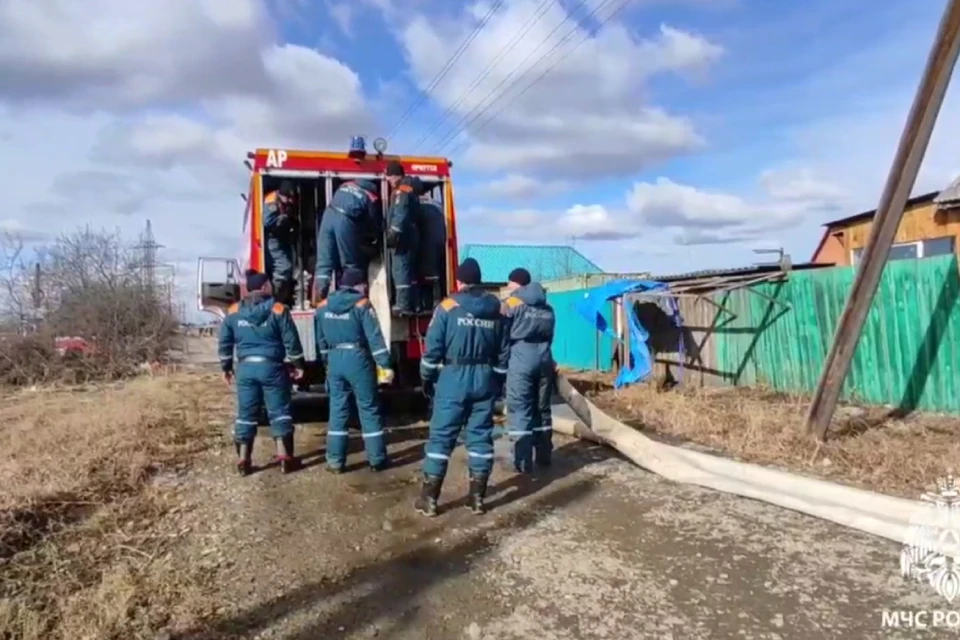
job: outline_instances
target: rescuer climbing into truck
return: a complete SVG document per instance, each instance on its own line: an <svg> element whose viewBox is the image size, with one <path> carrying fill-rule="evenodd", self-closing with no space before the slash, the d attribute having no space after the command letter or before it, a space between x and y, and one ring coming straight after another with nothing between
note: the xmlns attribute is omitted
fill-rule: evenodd
<svg viewBox="0 0 960 640"><path fill-rule="evenodd" d="M348 268L343 273L336 291L319 304L314 320L318 357L325 365L330 406L326 454L327 469L335 474L343 471L347 458L349 406L351 395L356 401L368 463L373 471L380 471L389 467L384 431L384 422L378 395L378 381L388 385L393 379L389 350L382 335L374 309L365 295L364 276L358 269Z"/></svg>
<svg viewBox="0 0 960 640"><path fill-rule="evenodd" d="M286 304L292 303L295 262L295 246L299 224L293 204L296 193L293 183L289 181L283 181L277 190L267 193L263 201L264 223L266 241L267 273L271 276L275 298Z"/></svg>
<svg viewBox="0 0 960 640"><path fill-rule="evenodd" d="M437 515L437 503L452 451L462 428L466 430L465 440L470 480L468 505L474 513L481 515L489 477L493 467L493 424L495 403L507 372L509 346L506 341L499 299L477 287L481 281L480 267L474 259L468 257L458 268L456 276L458 291L440 303L435 310L425 337L425 350L421 359L420 372L425 385L435 383L435 393L423 468L423 485L414 506L419 513L431 517Z"/></svg>
<svg viewBox="0 0 960 640"><path fill-rule="evenodd" d="M514 466L519 473L533 472L534 456L537 466L544 467L551 465L552 445L552 421L551 404L556 366L553 359L551 346L554 337L556 320L554 310L547 302L546 294L540 282L532 282L530 272L524 268L518 268L509 273L507 286L510 294L503 304L502 313L505 319L505 329L510 350L506 381L506 401L509 435L514 439Z"/></svg>
<svg viewBox="0 0 960 640"><path fill-rule="evenodd" d="M392 313L400 315L412 315L418 312L420 292L418 286L420 238L419 228L421 224L420 199L423 189L421 181L415 177L407 177L401 162L391 160L386 167L386 177L393 190L390 208L388 214L387 247L393 250L391 271L395 290L395 301Z"/></svg>
<svg viewBox="0 0 960 640"><path fill-rule="evenodd" d="M357 180L345 183L338 188L323 213L318 233L315 284L317 300L321 300L327 297L333 277L348 268L358 269L362 274L365 283L370 259L375 253L382 231L382 214L378 206L378 187L371 180Z"/></svg>
<svg viewBox="0 0 960 640"><path fill-rule="evenodd" d="M229 385L236 381L237 409L234 431L234 438L238 459L237 467L242 476L252 471L252 449L262 408L266 410L272 435L276 442L278 463L283 474L299 468L294 448L294 426L290 410L292 384L287 367L288 362L295 366L294 378L302 377L305 359L298 333L288 308L272 298L269 276L249 270L246 274L247 294L241 302L231 306L221 325L218 344L218 351L223 377ZM234 355L239 364L234 371Z"/></svg>

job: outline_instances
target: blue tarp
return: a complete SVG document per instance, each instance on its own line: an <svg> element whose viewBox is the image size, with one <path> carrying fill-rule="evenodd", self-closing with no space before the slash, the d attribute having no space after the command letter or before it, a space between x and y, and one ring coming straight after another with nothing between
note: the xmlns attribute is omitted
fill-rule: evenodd
<svg viewBox="0 0 960 640"><path fill-rule="evenodd" d="M619 337L603 316L602 312L609 301L621 298L626 294L641 292L659 292L668 290L668 285L662 282L642 280L623 280L612 281L586 291L582 299L575 303L576 311L601 332L608 334L618 341ZM649 334L632 311L628 314L630 338L630 361L622 366L615 381L615 389L646 380L653 373L653 360L647 343ZM676 302L668 296L674 322L679 328L682 322Z"/></svg>

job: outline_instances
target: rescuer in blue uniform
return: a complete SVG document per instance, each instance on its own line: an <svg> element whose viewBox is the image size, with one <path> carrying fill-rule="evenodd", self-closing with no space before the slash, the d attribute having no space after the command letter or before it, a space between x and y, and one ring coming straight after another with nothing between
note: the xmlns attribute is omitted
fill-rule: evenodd
<svg viewBox="0 0 960 640"><path fill-rule="evenodd" d="M263 216L266 241L267 272L271 277L276 298L288 304L292 303L293 287L293 278L295 262L295 249L299 224L294 207L295 187L291 181L283 181L278 189L267 193L263 202Z"/></svg>
<svg viewBox="0 0 960 640"><path fill-rule="evenodd" d="M317 298L321 300L327 297L333 276L348 268L358 269L362 274L365 283L370 257L382 233L382 214L379 208L378 187L370 180L357 180L345 183L338 188L323 213L318 233L315 283Z"/></svg>
<svg viewBox="0 0 960 640"><path fill-rule="evenodd" d="M389 349L386 344L373 308L364 294L364 276L358 269L346 269L343 273L337 290L321 303L315 315L315 331L318 356L325 364L330 405L326 457L328 470L335 473L343 472L347 456L349 405L351 395L356 401L368 463L375 472L389 467L384 431L384 421L380 406L377 387L379 381L388 385L393 379Z"/></svg>
<svg viewBox="0 0 960 640"><path fill-rule="evenodd" d="M421 244L419 252L419 277L421 284L420 309L429 310L433 308L440 293L439 282L439 274L443 272L446 238L446 222L443 210L439 204L427 198L422 198L420 205L420 232Z"/></svg>
<svg viewBox="0 0 960 640"><path fill-rule="evenodd" d="M516 268L508 276L509 297L504 301L502 312L506 320L506 328L510 349L506 387L507 416L510 436L514 438L514 462L517 472L528 473L533 472L534 454L537 466L550 466L552 451L552 424L551 401L556 366L553 359L551 346L554 337L556 320L553 308L547 303L546 294L540 283L531 281L531 274L525 268Z"/></svg>
<svg viewBox="0 0 960 640"><path fill-rule="evenodd" d="M290 412L292 384L286 363L295 366L294 378L303 377L304 356L297 330L288 308L272 298L269 276L249 270L246 275L247 296L239 303L232 306L221 324L218 351L224 379L230 385L236 378L237 408L234 436L240 474L246 475L252 470L251 455L261 410L265 407L272 434L277 446L277 457L282 472L286 473L300 467L294 448L294 426ZM234 375L234 348L238 364Z"/></svg>
<svg viewBox="0 0 960 640"><path fill-rule="evenodd" d="M506 341L499 299L475 287L481 282L480 267L474 259L468 258L458 268L456 277L458 291L437 306L425 337L425 350L421 360L421 374L425 385L434 385L434 399L423 471L424 477L420 495L415 502L415 510L428 517L437 515L437 503L451 453L455 447L461 428L466 428L465 441L470 479L468 505L475 514L483 513L483 502L493 464L493 423L495 402L506 374L509 346Z"/></svg>
<svg viewBox="0 0 960 640"><path fill-rule="evenodd" d="M421 224L420 197L424 187L417 177L406 177L403 166L397 161L390 161L386 168L387 179L393 189L388 217L387 246L393 250L391 271L395 290L395 301L393 313L400 315L412 315L418 311L420 292L418 286L418 277L419 263L418 252L420 248L419 228Z"/></svg>

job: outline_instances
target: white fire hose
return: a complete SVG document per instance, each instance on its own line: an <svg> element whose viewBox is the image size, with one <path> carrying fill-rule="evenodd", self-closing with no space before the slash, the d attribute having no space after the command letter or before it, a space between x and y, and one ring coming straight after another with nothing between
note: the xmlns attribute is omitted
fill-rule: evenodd
<svg viewBox="0 0 960 640"><path fill-rule="evenodd" d="M604 444L614 448L640 467L673 481L696 485L769 503L902 543L906 540L911 527L917 523L917 515L929 510L927 503L893 497L821 480L815 479L654 441L632 428L607 415L576 390L563 375L557 375L558 393L567 404L553 407L553 427L555 432Z"/></svg>

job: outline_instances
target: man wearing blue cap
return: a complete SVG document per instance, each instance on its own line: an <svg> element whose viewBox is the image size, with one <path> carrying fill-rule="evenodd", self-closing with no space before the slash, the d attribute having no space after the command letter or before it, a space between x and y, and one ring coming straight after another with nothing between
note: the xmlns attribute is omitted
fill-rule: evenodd
<svg viewBox="0 0 960 640"><path fill-rule="evenodd" d="M317 241L317 254L315 278L316 298L321 301L327 297L334 274L339 277L343 269L358 269L366 282L370 256L375 253L377 244L382 234L383 215L379 205L378 187L370 180L357 180L344 183L338 188L322 215Z"/></svg>
<svg viewBox="0 0 960 640"><path fill-rule="evenodd" d="M476 287L481 281L480 266L473 258L467 258L458 268L456 276L458 291L437 306L425 337L425 351L421 359L420 373L425 385L434 385L435 395L423 470L423 486L414 506L416 511L428 517L437 515L437 504L449 461L461 428L466 428L465 444L468 456L470 483L468 505L474 513L481 515L489 477L493 467L493 443L492 434L495 402L507 372L509 346L505 338L500 302L495 296Z"/></svg>
<svg viewBox="0 0 960 640"><path fill-rule="evenodd" d="M389 349L385 342L374 309L365 295L363 274L358 269L346 269L340 278L338 289L319 305L314 320L318 357L325 365L330 407L326 448L327 470L340 474L345 466L348 446L348 425L350 396L356 400L367 460L372 470L380 471L389 467L384 431L384 421L380 406L377 388L379 378L382 383L391 384L394 375L391 366Z"/></svg>
<svg viewBox="0 0 960 640"><path fill-rule="evenodd" d="M551 405L555 368L551 347L554 336L556 320L554 310L547 302L546 293L541 284L533 281L527 268L516 268L508 275L510 296L504 301L502 313L506 319L506 330L510 348L510 353L506 383L506 402L510 437L516 438L514 446L514 466L519 473L533 472L534 454L538 467L550 466L552 450L552 422Z"/></svg>
<svg viewBox="0 0 960 640"><path fill-rule="evenodd" d="M261 411L265 406L272 434L277 446L277 458L282 472L287 473L300 467L294 449L294 427L290 411L292 385L286 363L291 363L295 368L295 379L303 376L304 356L297 330L288 308L273 298L271 285L267 275L250 270L246 274L247 294L241 302L231 306L221 325L218 350L224 380L231 385L236 377L237 407L234 436L238 459L238 471L245 476L252 470L251 456L253 444ZM239 363L234 377L234 350Z"/></svg>

